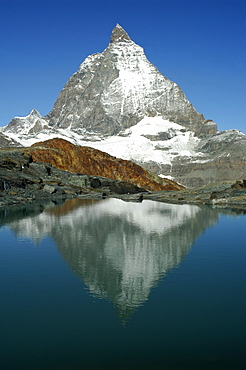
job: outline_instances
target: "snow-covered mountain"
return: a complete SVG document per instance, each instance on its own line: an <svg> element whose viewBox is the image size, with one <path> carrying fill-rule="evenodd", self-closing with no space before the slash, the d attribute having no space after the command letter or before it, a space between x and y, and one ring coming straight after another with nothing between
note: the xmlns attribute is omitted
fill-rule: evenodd
<svg viewBox="0 0 246 370"><path fill-rule="evenodd" d="M3 132L5 132L9 134L13 134L18 136L34 134L41 131L46 128L48 128L48 122L42 118L41 114L35 109L33 109L28 116L24 117L14 117L11 121L7 126L3 128Z"/></svg>
<svg viewBox="0 0 246 370"><path fill-rule="evenodd" d="M245 154L246 136L235 129L221 133L217 131L217 125L211 120L205 120L202 114L198 113L188 100L178 85L162 75L155 66L148 61L142 48L133 42L122 26L116 25L112 33L109 45L102 53L97 53L87 57L76 72L71 77L60 93L52 111L46 116L42 118L35 108L26 118L16 117L6 126L2 130L2 134L26 147L36 142L57 137L62 137L76 144L89 146L99 149L117 157L133 161L150 170L162 176L171 177L185 185L192 186L201 185L219 180L236 180L246 177L246 159Z"/></svg>
<svg viewBox="0 0 246 370"><path fill-rule="evenodd" d="M162 75L153 64L148 61L142 48L133 42L123 28L118 25L114 28L108 47L101 53L94 54L86 58L77 71L68 81L58 98L53 109L47 116L50 125L61 128L68 128L74 131L84 129L106 135L113 135L137 123L146 116L154 117L159 116L183 125L194 131L200 130L205 120L203 116L196 111L177 84Z"/></svg>

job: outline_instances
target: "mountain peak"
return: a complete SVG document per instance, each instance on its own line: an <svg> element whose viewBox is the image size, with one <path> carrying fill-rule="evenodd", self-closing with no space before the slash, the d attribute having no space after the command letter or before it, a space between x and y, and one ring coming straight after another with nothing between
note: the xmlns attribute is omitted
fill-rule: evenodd
<svg viewBox="0 0 246 370"><path fill-rule="evenodd" d="M41 114L37 111L38 110L34 108L33 110L32 108L32 110L27 117L33 117L42 118Z"/></svg>
<svg viewBox="0 0 246 370"><path fill-rule="evenodd" d="M125 30L117 23L117 24L113 30L112 33L110 41L110 43L123 42L127 42L131 41L130 37L129 36Z"/></svg>

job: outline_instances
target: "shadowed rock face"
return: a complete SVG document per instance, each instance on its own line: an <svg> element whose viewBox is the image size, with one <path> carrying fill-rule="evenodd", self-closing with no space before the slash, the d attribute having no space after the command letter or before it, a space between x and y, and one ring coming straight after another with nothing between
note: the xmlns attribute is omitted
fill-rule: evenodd
<svg viewBox="0 0 246 370"><path fill-rule="evenodd" d="M62 139L53 139L44 142L38 143L27 149L24 150L31 154L33 161L39 161L46 162L60 169L75 173L80 173L88 175L107 177L116 180L128 182L146 190L178 190L184 188L170 179L163 179L145 170L138 165L130 161L118 159L98 150L87 147L80 147Z"/></svg>
<svg viewBox="0 0 246 370"><path fill-rule="evenodd" d="M1 132L0 133L0 148L16 147L21 146L18 142L11 138L5 135Z"/></svg>

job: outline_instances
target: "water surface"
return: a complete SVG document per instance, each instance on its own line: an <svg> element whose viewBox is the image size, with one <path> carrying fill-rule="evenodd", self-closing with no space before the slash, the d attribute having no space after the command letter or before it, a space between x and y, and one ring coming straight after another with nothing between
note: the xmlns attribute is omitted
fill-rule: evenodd
<svg viewBox="0 0 246 370"><path fill-rule="evenodd" d="M71 200L60 205L10 208L0 211L1 304L0 308L1 328L1 363L4 369L190 369L245 369L246 321L245 317L246 301L245 287L246 277L246 229L244 211L218 210L207 207L184 205L174 205L149 201L141 203L130 203L112 199L102 201L84 200Z"/></svg>

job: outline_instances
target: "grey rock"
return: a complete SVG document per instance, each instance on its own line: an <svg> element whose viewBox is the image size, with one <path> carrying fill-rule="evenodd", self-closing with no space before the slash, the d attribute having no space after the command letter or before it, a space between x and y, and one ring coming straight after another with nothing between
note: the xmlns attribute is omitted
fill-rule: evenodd
<svg viewBox="0 0 246 370"><path fill-rule="evenodd" d="M30 113L30 114L25 117L15 117L11 120L9 124L4 127L3 127L2 131L7 134L9 133L16 134L25 135L36 134L41 131L45 129L48 129L48 122L44 119L42 117L40 113L35 109L33 109ZM20 143L19 146L21 146Z"/></svg>
<svg viewBox="0 0 246 370"><path fill-rule="evenodd" d="M66 185L74 186L82 188L86 188L90 186L89 176L85 175L76 174L72 174L67 178L66 183Z"/></svg>
<svg viewBox="0 0 246 370"><path fill-rule="evenodd" d="M229 130L220 132L215 135L201 140L197 149L198 153L202 153L202 156L196 156L192 158L186 158L176 157L173 162L172 167L172 175L175 179L177 181L188 187L197 187L215 183L219 181L229 181L242 180L246 178L246 135L237 130Z"/></svg>
<svg viewBox="0 0 246 370"><path fill-rule="evenodd" d="M166 132L159 132L158 135L151 135L145 134L147 135L141 135L152 141L162 141L169 140L176 135L176 134L170 131Z"/></svg>
<svg viewBox="0 0 246 370"><path fill-rule="evenodd" d="M0 132L0 148L17 147L21 147L22 145L17 141L11 138L7 135L6 135L2 132Z"/></svg>
<svg viewBox="0 0 246 370"><path fill-rule="evenodd" d="M43 188L43 191L47 192L51 194L55 193L56 191L55 187L47 184L45 184Z"/></svg>
<svg viewBox="0 0 246 370"><path fill-rule="evenodd" d="M119 133L123 129L130 127L138 122L145 116L152 116L161 115L165 118L180 124L201 135L208 132L214 133L218 130L215 123L211 122L207 123L202 114L199 114L188 100L178 85L162 75L155 66L148 61L142 48L133 42L123 28L117 24L112 33L110 44L102 53L97 53L87 57L77 72L73 74L59 95L53 109L45 118L51 126L62 128L69 128L75 131L82 129L104 135L111 135Z"/></svg>
<svg viewBox="0 0 246 370"><path fill-rule="evenodd" d="M68 198L75 198L84 194L88 197L100 199L106 196L114 194L133 194L145 191L132 184L114 180L104 177L90 176L78 173L71 173L67 171L61 170L46 163L38 162L32 162L32 158L20 148L16 149L0 150L0 207L11 204L26 203L37 201L43 201L52 200L57 201Z"/></svg>

